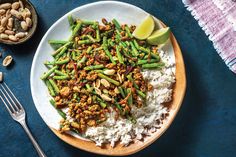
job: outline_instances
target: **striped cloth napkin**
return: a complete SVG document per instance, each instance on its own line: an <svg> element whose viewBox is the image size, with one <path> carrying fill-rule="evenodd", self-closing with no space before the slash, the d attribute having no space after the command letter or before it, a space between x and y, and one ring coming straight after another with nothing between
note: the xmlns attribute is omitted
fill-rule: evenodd
<svg viewBox="0 0 236 157"><path fill-rule="evenodd" d="M236 0L183 0L183 2L187 8L198 22L199 24L208 36L209 38L213 43L214 47L217 51L228 67L235 73L236 73Z"/></svg>

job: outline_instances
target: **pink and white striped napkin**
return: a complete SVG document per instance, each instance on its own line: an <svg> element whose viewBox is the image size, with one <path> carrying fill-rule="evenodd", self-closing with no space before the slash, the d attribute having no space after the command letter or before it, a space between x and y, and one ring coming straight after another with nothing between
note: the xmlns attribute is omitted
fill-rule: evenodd
<svg viewBox="0 0 236 157"><path fill-rule="evenodd" d="M235 73L236 73L236 0L183 0L183 2L187 8L198 22L199 24L208 36L209 38L213 43L214 47L217 51L218 53L225 62L228 67Z"/></svg>

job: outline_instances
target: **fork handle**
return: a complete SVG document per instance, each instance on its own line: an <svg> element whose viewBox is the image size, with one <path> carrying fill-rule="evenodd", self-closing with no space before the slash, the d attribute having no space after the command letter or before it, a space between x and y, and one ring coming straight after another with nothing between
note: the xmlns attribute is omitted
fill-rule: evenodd
<svg viewBox="0 0 236 157"><path fill-rule="evenodd" d="M23 121L21 121L19 122L24 129L31 141L37 152L39 156L40 157L46 157L46 156L36 141L32 135L24 119Z"/></svg>

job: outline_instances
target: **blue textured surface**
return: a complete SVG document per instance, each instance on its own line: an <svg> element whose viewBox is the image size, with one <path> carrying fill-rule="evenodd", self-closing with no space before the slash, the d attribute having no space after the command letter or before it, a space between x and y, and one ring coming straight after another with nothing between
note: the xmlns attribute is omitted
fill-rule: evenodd
<svg viewBox="0 0 236 157"><path fill-rule="evenodd" d="M132 156L148 156L171 157L179 156L184 157L231 157L236 156L236 76L227 67L215 51L212 45L196 22L186 10L180 0L152 0L127 0L126 2L130 3L142 8L148 12L163 20L166 24L170 26L178 41L181 46L186 66L187 82L187 92L181 109L173 123L160 139L147 148ZM79 156L94 157L99 155L91 154L72 147L59 139L52 133L40 117L33 103L30 90L30 70L33 57L40 40L49 27L60 17L69 11L74 8L94 1L82 0L39 0L31 0L37 10L39 17L39 23L37 31L31 40L22 45L16 46L12 46L0 45L0 51L3 52L3 56L10 55L14 56L15 64L7 69L0 66L0 71L4 71L5 80L10 87L23 104L27 113L29 127L48 157L68 157ZM1 102L0 107L0 157L28 157L37 156L36 152L23 130L20 126L12 120Z"/></svg>

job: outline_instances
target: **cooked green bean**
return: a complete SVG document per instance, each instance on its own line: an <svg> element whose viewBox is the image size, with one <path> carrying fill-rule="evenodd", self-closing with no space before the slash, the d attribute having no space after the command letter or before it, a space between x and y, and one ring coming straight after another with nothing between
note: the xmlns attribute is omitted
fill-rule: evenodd
<svg viewBox="0 0 236 157"><path fill-rule="evenodd" d="M153 58L159 60L160 60L160 57L158 55L151 52L143 57L145 58L143 59L148 59Z"/></svg>
<svg viewBox="0 0 236 157"><path fill-rule="evenodd" d="M126 97L128 95L127 88L123 88L123 90L125 94Z"/></svg>
<svg viewBox="0 0 236 157"><path fill-rule="evenodd" d="M96 42L100 42L101 38L100 36L100 32L99 29L96 29Z"/></svg>
<svg viewBox="0 0 236 157"><path fill-rule="evenodd" d="M107 104L103 102L99 102L99 104L102 106L100 107L106 108Z"/></svg>
<svg viewBox="0 0 236 157"><path fill-rule="evenodd" d="M118 87L118 89L121 94L124 99L126 96L124 92L122 87Z"/></svg>
<svg viewBox="0 0 236 157"><path fill-rule="evenodd" d="M74 24L75 22L71 14L70 16L69 14L68 19L68 20L71 30L73 30Z"/></svg>
<svg viewBox="0 0 236 157"><path fill-rule="evenodd" d="M98 51L104 49L101 47L97 48L95 48L91 51L95 52L93 51Z"/></svg>
<svg viewBox="0 0 236 157"><path fill-rule="evenodd" d="M156 59L159 60L160 60L160 59L159 55L152 53L151 52L151 56Z"/></svg>
<svg viewBox="0 0 236 157"><path fill-rule="evenodd" d="M67 47L65 47L59 52L61 53L58 53L55 57L56 60L60 58L64 53L65 55L66 50L67 52Z"/></svg>
<svg viewBox="0 0 236 157"><path fill-rule="evenodd" d="M112 20L112 21L115 26L117 30L121 31L122 30L120 25L119 22L115 19Z"/></svg>
<svg viewBox="0 0 236 157"><path fill-rule="evenodd" d="M87 84L85 85L88 90L92 90L89 84Z"/></svg>
<svg viewBox="0 0 236 157"><path fill-rule="evenodd" d="M70 36L69 41L73 40L74 38L77 34L81 28L82 24L80 21L78 21L74 29L73 29L71 37Z"/></svg>
<svg viewBox="0 0 236 157"><path fill-rule="evenodd" d="M48 43L51 44L63 44L63 45L67 43L69 41L61 40L48 40Z"/></svg>
<svg viewBox="0 0 236 157"><path fill-rule="evenodd" d="M88 39L87 35L83 35L79 38L83 39L81 40Z"/></svg>
<svg viewBox="0 0 236 157"><path fill-rule="evenodd" d="M131 88L128 88L127 91L127 93L130 93L130 96L128 98L128 104L131 105L133 104L133 100Z"/></svg>
<svg viewBox="0 0 236 157"><path fill-rule="evenodd" d="M110 39L107 41L109 46L115 46L115 43L111 40L113 39Z"/></svg>
<svg viewBox="0 0 236 157"><path fill-rule="evenodd" d="M147 54L142 58L146 60L149 59L150 59L151 55L152 54Z"/></svg>
<svg viewBox="0 0 236 157"><path fill-rule="evenodd" d="M125 64L124 63L123 57L120 52L119 47L120 46L116 45L116 51L118 60L121 64Z"/></svg>
<svg viewBox="0 0 236 157"><path fill-rule="evenodd" d="M77 52L73 51L72 50L71 55L72 60L76 60L76 53ZM68 52L68 54L69 54L69 53Z"/></svg>
<svg viewBox="0 0 236 157"><path fill-rule="evenodd" d="M137 65L140 65L150 63L158 63L160 61L156 59L152 59L148 60L149 59L145 60L138 60Z"/></svg>
<svg viewBox="0 0 236 157"><path fill-rule="evenodd" d="M147 54L151 54L152 57L158 60L160 60L160 57L156 54L151 52L150 50L140 46L139 49L141 51L145 52Z"/></svg>
<svg viewBox="0 0 236 157"><path fill-rule="evenodd" d="M88 44L92 43L92 41L88 39L84 40L79 40L78 43L80 45L84 44Z"/></svg>
<svg viewBox="0 0 236 157"><path fill-rule="evenodd" d="M125 115L124 114L123 110L120 104L116 103L115 104L116 108L118 109L121 115Z"/></svg>
<svg viewBox="0 0 236 157"><path fill-rule="evenodd" d="M105 79L111 83L116 84L114 85L119 86L120 83L117 81L113 79L112 79L109 77L101 73L98 73L98 76L101 78Z"/></svg>
<svg viewBox="0 0 236 157"><path fill-rule="evenodd" d="M109 58L113 64L116 64L116 62L113 58L113 57L106 46L103 46L103 48L106 54Z"/></svg>
<svg viewBox="0 0 236 157"><path fill-rule="evenodd" d="M102 37L106 36L107 37L111 35L114 31L113 29L110 30L100 34L101 38Z"/></svg>
<svg viewBox="0 0 236 157"><path fill-rule="evenodd" d="M99 24L95 21L83 20L82 19L82 24L87 25L97 25Z"/></svg>
<svg viewBox="0 0 236 157"><path fill-rule="evenodd" d="M78 66L82 64L83 62L84 64L87 59L86 55L85 57L84 55L80 61L78 61L77 65L78 63Z"/></svg>
<svg viewBox="0 0 236 157"><path fill-rule="evenodd" d="M130 42L131 47L132 51L131 51L133 55L133 56L137 56L138 54L138 52L136 48L133 43L134 42Z"/></svg>
<svg viewBox="0 0 236 157"><path fill-rule="evenodd" d="M143 64L142 67L144 69L153 69L153 68L157 69L161 69L164 65L164 63L152 63L148 64Z"/></svg>
<svg viewBox="0 0 236 157"><path fill-rule="evenodd" d="M104 36L103 39L103 46L105 46L106 48L107 44L107 36Z"/></svg>
<svg viewBox="0 0 236 157"><path fill-rule="evenodd" d="M147 54L151 53L150 52L150 50L141 46L139 46L139 50L145 52Z"/></svg>
<svg viewBox="0 0 236 157"><path fill-rule="evenodd" d="M96 41L96 39L95 39L90 35L86 35L87 38L93 43L97 42Z"/></svg>
<svg viewBox="0 0 236 157"><path fill-rule="evenodd" d="M77 99L78 97L78 93L74 93L73 95L73 99Z"/></svg>
<svg viewBox="0 0 236 157"><path fill-rule="evenodd" d="M122 36L121 33L118 31L120 30L115 30L116 32L117 37L120 41Z"/></svg>
<svg viewBox="0 0 236 157"><path fill-rule="evenodd" d="M55 80L49 79L49 81L52 86L54 90L56 95L59 94L59 89L55 82L53 81Z"/></svg>
<svg viewBox="0 0 236 157"><path fill-rule="evenodd" d="M143 98L144 100L146 98L146 94L141 91L137 89L136 90L137 94Z"/></svg>
<svg viewBox="0 0 236 157"><path fill-rule="evenodd" d="M124 42L120 42L120 46L121 45L125 48L127 48L127 44Z"/></svg>
<svg viewBox="0 0 236 157"><path fill-rule="evenodd" d="M45 80L45 83L48 88L49 92L51 96L56 96L56 94L53 89L53 87L49 81L50 80Z"/></svg>
<svg viewBox="0 0 236 157"><path fill-rule="evenodd" d="M125 44L128 46L130 46L130 42L129 41L125 41Z"/></svg>
<svg viewBox="0 0 236 157"><path fill-rule="evenodd" d="M136 48L136 49L140 50L140 47L136 40L134 39L133 41L134 45Z"/></svg>
<svg viewBox="0 0 236 157"><path fill-rule="evenodd" d="M55 70L54 73L58 75L65 76L69 76L67 74L61 71L57 70Z"/></svg>
<svg viewBox="0 0 236 157"><path fill-rule="evenodd" d="M55 60L54 64L59 65L65 64L69 62L71 60L68 58L65 59L56 61Z"/></svg>
<svg viewBox="0 0 236 157"><path fill-rule="evenodd" d="M129 50L126 48L122 47L122 46L121 43L119 46L123 48L122 49L123 54L122 52L123 56L124 55L127 60L127 62L132 61L130 59L133 57L129 54Z"/></svg>
<svg viewBox="0 0 236 157"><path fill-rule="evenodd" d="M126 76L128 79L129 80L133 83L133 86L137 89L139 89L139 86L135 83L133 78L132 78L131 74L130 74Z"/></svg>
<svg viewBox="0 0 236 157"><path fill-rule="evenodd" d="M92 46L89 46L87 49L86 53L89 54L92 50Z"/></svg>
<svg viewBox="0 0 236 157"><path fill-rule="evenodd" d="M96 100L99 102L103 102L103 100L96 95Z"/></svg>
<svg viewBox="0 0 236 157"><path fill-rule="evenodd" d="M88 66L83 68L86 70L90 70L101 69L105 67L102 65L95 65L93 66Z"/></svg>
<svg viewBox="0 0 236 157"><path fill-rule="evenodd" d="M65 76L64 74L64 76L62 75L60 76L53 76L53 79L58 80L65 80L69 78L69 76Z"/></svg>
<svg viewBox="0 0 236 157"><path fill-rule="evenodd" d="M128 34L128 37L132 38L133 36L130 32L130 30L128 26L125 26L126 33Z"/></svg>
<svg viewBox="0 0 236 157"><path fill-rule="evenodd" d="M97 69L93 71L100 73L104 73L104 70L97 70Z"/></svg>
<svg viewBox="0 0 236 157"><path fill-rule="evenodd" d="M44 74L43 75L42 77L41 75L41 79L44 80L52 74L58 67L59 66L54 66L54 67L49 70L49 71Z"/></svg>
<svg viewBox="0 0 236 157"><path fill-rule="evenodd" d="M66 44L68 41L60 40L49 40L48 43L55 49L57 49Z"/></svg>
<svg viewBox="0 0 236 157"><path fill-rule="evenodd" d="M57 109L55 103L56 102L52 99L49 100L51 104L57 111L63 119L66 119L66 115L61 109Z"/></svg>
<svg viewBox="0 0 236 157"><path fill-rule="evenodd" d="M67 42L67 43L56 50L52 55L54 57L59 53L61 52L63 48L70 46L72 43L71 42Z"/></svg>

